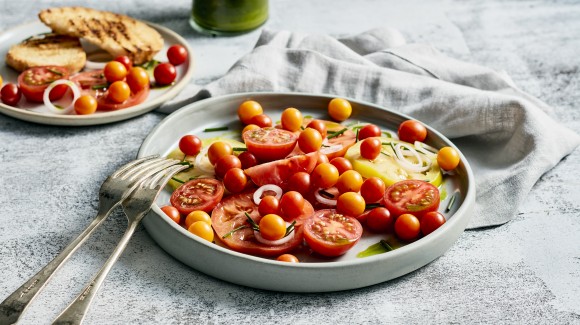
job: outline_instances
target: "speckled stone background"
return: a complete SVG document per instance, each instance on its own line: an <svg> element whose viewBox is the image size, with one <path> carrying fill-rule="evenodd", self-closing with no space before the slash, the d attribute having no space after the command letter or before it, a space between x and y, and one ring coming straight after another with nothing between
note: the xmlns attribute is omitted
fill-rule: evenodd
<svg viewBox="0 0 580 325"><path fill-rule="evenodd" d="M262 291L230 284L200 273L176 261L159 248L141 227L103 285L86 319L86 324L304 324L401 323L580 324L580 149L576 149L536 184L514 220L500 227L466 232L443 256L425 267L398 279L363 289L328 294L291 294ZM379 26L391 26L401 30L409 42L428 42L449 55L507 72L522 89L554 106L557 119L572 129L580 130L580 4L574 1L421 1L273 0L267 28L309 32L323 32L339 38ZM165 115L154 112L128 121L100 126L71 128L37 125L0 115L0 301L49 261L93 219L97 206L97 192L103 180L121 164L134 158L143 139ZM127 14L169 27L184 36L195 50L197 66L193 84L202 85L221 76L237 58L250 51L259 35L259 31L232 38L213 38L196 34L188 25L190 1L108 1L90 2L91 6ZM67 305L106 259L125 229L125 219L118 210L70 260L48 285L21 320L21 324L47 324ZM57 5L81 5L87 1L4 1L0 1L0 31L34 19L39 9Z"/></svg>

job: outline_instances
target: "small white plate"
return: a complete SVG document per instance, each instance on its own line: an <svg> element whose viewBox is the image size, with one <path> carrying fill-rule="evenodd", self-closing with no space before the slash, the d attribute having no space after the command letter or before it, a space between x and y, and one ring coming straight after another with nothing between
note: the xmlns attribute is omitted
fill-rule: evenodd
<svg viewBox="0 0 580 325"><path fill-rule="evenodd" d="M17 107L8 106L0 101L0 112L18 119L42 124L75 126L104 124L124 120L149 112L174 97L187 85L193 74L194 60L192 50L184 39L176 33L162 26L146 22L151 27L158 31L164 39L164 47L154 58L160 61L167 61L166 52L169 46L179 44L187 48L189 54L186 62L176 67L177 77L175 84L170 87L151 89L148 99L139 105L115 111L99 111L90 115L77 115L73 113L68 115L60 115L50 112L47 107L42 104L36 104L28 103L23 97ZM0 61L4 62L7 52L12 45L19 43L31 36L43 33L50 32L49 28L40 22L34 22L21 25L0 34ZM8 82L16 83L19 73L6 65L0 64L0 74L4 80L4 85Z"/></svg>
<svg viewBox="0 0 580 325"><path fill-rule="evenodd" d="M152 210L143 222L149 234L167 252L184 263L209 275L234 283L263 289L292 292L317 292L334 291L358 288L384 282L411 272L429 263L441 255L454 243L464 230L472 213L475 200L475 189L472 171L463 154L454 176L446 176L440 192L446 191L447 197L441 202L439 211L446 216L447 222L433 233L418 240L387 253L361 258L357 254L384 239L385 235L365 233L359 242L346 254L337 258L325 259L314 256L301 257L301 263L287 263L240 253L206 241L190 233L167 217L158 207L169 204L170 191L162 192ZM252 99L259 102L274 121L278 120L284 108L297 107L306 115L327 119L327 104L333 97L329 96L288 93L245 93L207 99L191 104L175 112L163 120L146 138L138 152L139 157L155 154L167 155L178 146L179 139L186 134L195 134L201 137L216 137L215 133L204 133L203 129L228 125L229 129L241 130L241 125L237 119L236 109L243 100ZM353 107L352 121L371 122L396 134L397 126L409 117L372 104L350 100ZM435 130L427 126L429 134L426 143L437 148L448 146L456 148L451 142ZM450 211L446 211L450 199L457 190L457 195Z"/></svg>

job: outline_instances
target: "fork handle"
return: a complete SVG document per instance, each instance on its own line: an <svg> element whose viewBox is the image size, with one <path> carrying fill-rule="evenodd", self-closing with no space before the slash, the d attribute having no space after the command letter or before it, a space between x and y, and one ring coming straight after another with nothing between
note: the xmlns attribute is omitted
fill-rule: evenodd
<svg viewBox="0 0 580 325"><path fill-rule="evenodd" d="M101 286L107 275L126 247L130 239L134 233L139 223L140 219L129 223L128 227L120 241L111 255L96 275L92 279L89 283L81 292L74 301L69 304L65 310L57 317L52 324L65 325L81 324L92 301L96 295L100 286Z"/></svg>
<svg viewBox="0 0 580 325"><path fill-rule="evenodd" d="M99 214L87 227L84 231L67 246L52 260L38 272L21 286L17 289L0 304L0 324L12 324L16 323L28 305L37 295L46 284L52 276L64 263L83 243L103 221L108 215L112 209L105 213Z"/></svg>

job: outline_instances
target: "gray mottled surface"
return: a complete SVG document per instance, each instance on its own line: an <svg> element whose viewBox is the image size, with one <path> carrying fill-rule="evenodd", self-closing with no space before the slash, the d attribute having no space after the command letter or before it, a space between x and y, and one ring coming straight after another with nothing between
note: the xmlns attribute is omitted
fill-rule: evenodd
<svg viewBox="0 0 580 325"><path fill-rule="evenodd" d="M537 182L515 220L501 227L467 232L441 257L424 268L396 280L362 289L336 293L299 295L268 292L241 287L217 280L184 266L163 252L143 230L139 230L104 284L86 320L88 324L273 323L281 324L342 323L534 323L557 324L580 323L580 152L578 148ZM507 72L522 89L552 105L557 119L573 129L580 130L580 5L572 1L445 1L440 3L330 0L308 1L273 0L268 27L343 36L386 25L400 29L411 42L428 42L450 55ZM151 113L128 121L108 125L77 128L55 127L31 124L0 115L0 280L0 300L4 298L51 259L90 222L96 211L98 189L102 181L122 163L134 158L142 140L164 116L158 113ZM187 26L190 1L102 1L95 5L167 26L185 36L196 51L197 73L192 82L200 86L222 75L236 59L251 49L260 33L256 32L233 38L200 37ZM22 324L48 324L69 302L106 258L120 237L126 223L118 210L62 269L34 303L22 320ZM0 2L0 29L4 30L22 22L33 20L38 9L57 4L81 4L81 1L38 1Z"/></svg>

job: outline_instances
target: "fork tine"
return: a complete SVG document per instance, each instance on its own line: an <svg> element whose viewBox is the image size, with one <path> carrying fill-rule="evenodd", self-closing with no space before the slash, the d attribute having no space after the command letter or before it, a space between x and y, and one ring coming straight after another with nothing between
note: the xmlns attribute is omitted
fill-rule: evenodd
<svg viewBox="0 0 580 325"><path fill-rule="evenodd" d="M159 185L160 187L164 187L167 182L177 173L187 168L187 165L176 165L168 168L164 170L160 171L147 180L143 182L142 187L148 187L152 189Z"/></svg>
<svg viewBox="0 0 580 325"><path fill-rule="evenodd" d="M110 176L113 177L117 177L129 169L148 160L154 159L159 157L158 153L154 155L152 155L144 157L126 164L121 167Z"/></svg>
<svg viewBox="0 0 580 325"><path fill-rule="evenodd" d="M134 165L130 168L127 169L115 176L120 178L122 179L126 179L130 177L132 175L139 171L167 160L166 158L162 157L156 157L158 158L151 159L143 162L139 164Z"/></svg>
<svg viewBox="0 0 580 325"><path fill-rule="evenodd" d="M163 159L147 166L142 168L138 168L135 170L133 170L131 175L124 175L123 178L127 178L130 181L134 181L138 179L142 179L144 175L147 178L161 170L165 169L170 166L178 164L181 161L173 159Z"/></svg>

